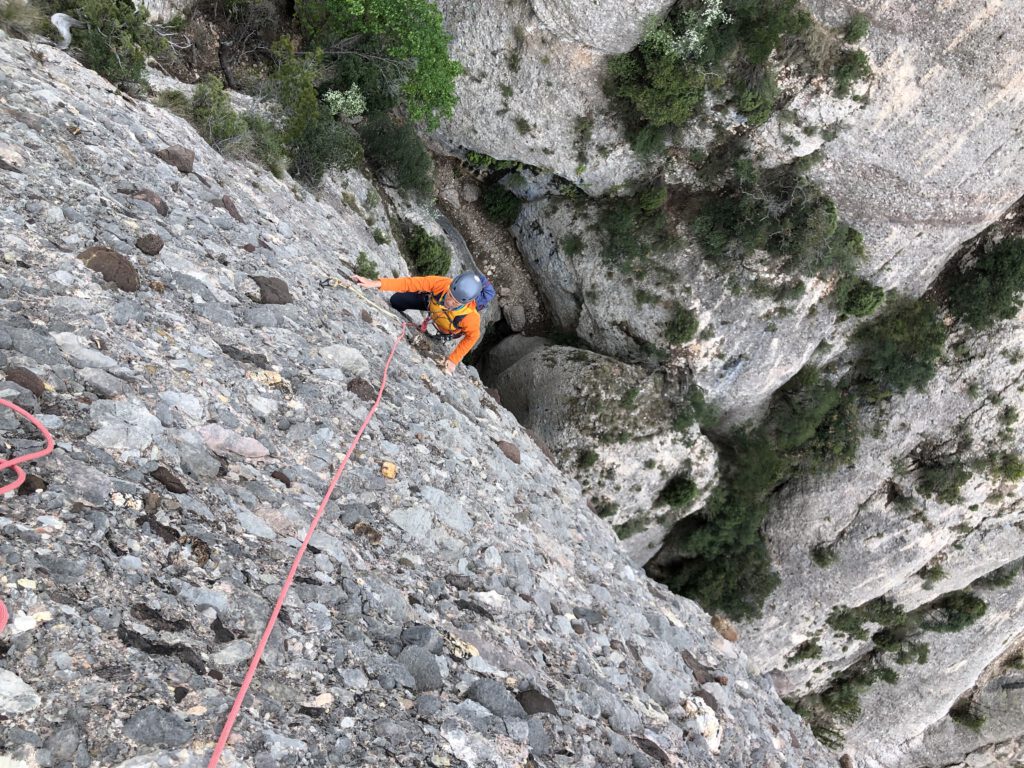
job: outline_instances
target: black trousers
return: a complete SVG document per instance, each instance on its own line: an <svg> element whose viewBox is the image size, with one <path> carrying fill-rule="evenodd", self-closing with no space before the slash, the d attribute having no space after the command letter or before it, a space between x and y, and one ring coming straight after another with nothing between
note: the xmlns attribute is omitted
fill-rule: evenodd
<svg viewBox="0 0 1024 768"><path fill-rule="evenodd" d="M392 307L398 311L413 310L427 311L429 302L429 294L424 292L399 292L391 295L389 300Z"/></svg>

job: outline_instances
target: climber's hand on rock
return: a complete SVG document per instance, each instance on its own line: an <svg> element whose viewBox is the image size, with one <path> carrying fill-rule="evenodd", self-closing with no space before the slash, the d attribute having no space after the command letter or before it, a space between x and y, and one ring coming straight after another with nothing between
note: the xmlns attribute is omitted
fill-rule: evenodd
<svg viewBox="0 0 1024 768"><path fill-rule="evenodd" d="M379 280L373 280L357 275L353 275L352 280L362 287L367 288L379 288L381 284Z"/></svg>
<svg viewBox="0 0 1024 768"><path fill-rule="evenodd" d="M452 374L455 369L457 364L449 360L445 360L443 367L445 374Z"/></svg>

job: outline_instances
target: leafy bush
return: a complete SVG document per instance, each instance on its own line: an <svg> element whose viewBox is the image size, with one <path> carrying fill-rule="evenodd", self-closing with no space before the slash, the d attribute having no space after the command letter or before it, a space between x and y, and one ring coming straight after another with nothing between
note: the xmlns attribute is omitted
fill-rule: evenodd
<svg viewBox="0 0 1024 768"><path fill-rule="evenodd" d="M846 315L854 317L864 317L870 315L883 303L885 296L885 290L860 277L848 277L839 281L836 290L836 299L840 312Z"/></svg>
<svg viewBox="0 0 1024 768"><path fill-rule="evenodd" d="M856 367L857 378L880 396L904 392L911 388L922 389L935 374L935 367L946 338L946 331L937 315L936 307L928 301L903 298L893 302L875 319L859 327L853 336L860 352Z"/></svg>
<svg viewBox="0 0 1024 768"><path fill-rule="evenodd" d="M607 200L598 220L598 225L605 234L602 255L607 262L626 271L639 272L643 261L652 250L665 248L673 239L671 228L665 209L667 190L663 185L656 184L638 188L632 195Z"/></svg>
<svg viewBox="0 0 1024 768"><path fill-rule="evenodd" d="M748 258L758 249L780 258L782 268L795 274L823 276L849 273L863 257L862 235L840 221L833 201L806 177L806 171L819 157L816 153L785 166L767 170L756 167L749 159L739 157L731 170L732 177L721 192L706 200L692 224L694 235L708 257L716 261Z"/></svg>
<svg viewBox="0 0 1024 768"><path fill-rule="evenodd" d="M843 40L847 43L853 44L858 42L864 38L868 34L870 27L870 18L864 13L859 11L852 14L847 23L844 30Z"/></svg>
<svg viewBox="0 0 1024 768"><path fill-rule="evenodd" d="M976 329L987 329L998 321L1014 317L1021 306L1021 295L1024 290L1024 238L1007 238L979 254L973 266L964 272L951 291L948 302L951 310L959 319Z"/></svg>
<svg viewBox="0 0 1024 768"><path fill-rule="evenodd" d="M335 117L354 118L363 114L367 107L366 100L358 84L354 83L346 90L342 91L333 89L325 91L322 98L330 114Z"/></svg>
<svg viewBox="0 0 1024 768"><path fill-rule="evenodd" d="M444 32L442 15L429 0L341 0L325 3L315 0L295 0L295 15L300 27L313 43L331 51L339 59L360 59L360 68L376 68L378 85L391 89L390 83L397 83L408 115L412 121L424 121L432 128L436 128L441 117L450 116L456 102L454 80L462 71L461 65L448 57L449 36ZM360 81L362 92L369 93Z"/></svg>
<svg viewBox="0 0 1024 768"><path fill-rule="evenodd" d="M433 198L433 162L414 128L409 122L395 122L388 113L379 112L371 115L364 121L360 130L363 141L367 159L374 168L389 178L401 188L425 198Z"/></svg>
<svg viewBox="0 0 1024 768"><path fill-rule="evenodd" d="M671 344L684 344L693 339L699 328L699 321L696 315L692 310L676 304L665 331L665 338Z"/></svg>
<svg viewBox="0 0 1024 768"><path fill-rule="evenodd" d="M172 112L180 117L190 120L192 116L191 107L191 101L188 95L179 90L172 90L158 91L153 98L153 103Z"/></svg>
<svg viewBox="0 0 1024 768"><path fill-rule="evenodd" d="M903 609L887 598L879 597L854 608L848 608L844 606L834 607L826 621L835 630L856 639L865 640L868 636L863 625L868 622L876 623L890 629L904 626L907 621L907 615Z"/></svg>
<svg viewBox="0 0 1024 768"><path fill-rule="evenodd" d="M145 59L164 49L164 43L148 23L148 9L143 5L137 7L134 3L115 0L58 0L54 10L65 11L87 25L83 28L74 30L73 45L81 51L83 64L120 87L145 83Z"/></svg>
<svg viewBox="0 0 1024 768"><path fill-rule="evenodd" d="M971 706L970 702L956 704L949 712L950 718L955 722L977 733L980 731L986 721L985 716L978 712Z"/></svg>
<svg viewBox="0 0 1024 768"><path fill-rule="evenodd" d="M599 457L596 451L592 449L585 449L580 452L577 462L578 467L582 469L588 469L594 466L597 462Z"/></svg>
<svg viewBox="0 0 1024 768"><path fill-rule="evenodd" d="M276 176L281 177L284 172L287 161L287 155L281 133L270 121L252 111L243 115L251 141L253 158L262 164Z"/></svg>
<svg viewBox="0 0 1024 768"><path fill-rule="evenodd" d="M24 38L33 33L37 33L45 28L46 19L41 10L25 0L4 0L0 5L0 29L12 36Z"/></svg>
<svg viewBox="0 0 1024 768"><path fill-rule="evenodd" d="M952 460L938 461L926 464L920 468L917 480L917 489L923 495L931 497L943 503L953 504L960 500L960 491L962 487L971 477L970 471L953 458Z"/></svg>
<svg viewBox="0 0 1024 768"><path fill-rule="evenodd" d="M779 96L779 92L774 70L768 66L760 66L744 72L742 77L737 80L734 86L737 96L736 105L739 112L745 116L750 126L757 126L767 122L773 113Z"/></svg>
<svg viewBox="0 0 1024 768"><path fill-rule="evenodd" d="M416 270L422 275L446 275L451 268L451 255L442 239L428 234L425 229L419 226L414 226L406 239L406 243L411 255Z"/></svg>
<svg viewBox="0 0 1024 768"><path fill-rule="evenodd" d="M697 496L698 489L689 474L679 474L668 481L657 497L656 504L665 504L675 509L686 509Z"/></svg>
<svg viewBox="0 0 1024 768"><path fill-rule="evenodd" d="M839 56L832 73L835 83L835 95L839 97L845 97L849 95L855 82L870 78L872 74L871 66L865 53L859 49L844 49Z"/></svg>
<svg viewBox="0 0 1024 768"><path fill-rule="evenodd" d="M248 127L245 120L235 112L219 78L209 76L196 86L193 92L191 107L191 121L201 136L213 147L223 153L229 153L232 145L243 143L248 133Z"/></svg>
<svg viewBox="0 0 1024 768"><path fill-rule="evenodd" d="M571 233L564 236L560 243L563 251L567 256L572 257L579 255L583 251L585 244L582 238L576 233Z"/></svg>
<svg viewBox="0 0 1024 768"><path fill-rule="evenodd" d="M371 279L377 279L379 275L379 271L376 264L364 251L360 251L358 255L355 267L356 274Z"/></svg>
<svg viewBox="0 0 1024 768"><path fill-rule="evenodd" d="M942 632L957 632L976 622L986 612L987 604L980 598L965 590L961 590L949 593L917 610L926 618L922 623L922 627L927 630Z"/></svg>
<svg viewBox="0 0 1024 768"><path fill-rule="evenodd" d="M523 201L507 189L496 182L492 182L484 186L481 198L481 204L485 213L490 220L502 226L508 227L515 223L523 206Z"/></svg>

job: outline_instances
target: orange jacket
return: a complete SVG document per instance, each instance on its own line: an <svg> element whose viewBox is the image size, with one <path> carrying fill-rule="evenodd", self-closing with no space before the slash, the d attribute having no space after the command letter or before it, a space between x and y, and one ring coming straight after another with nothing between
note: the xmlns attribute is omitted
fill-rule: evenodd
<svg viewBox="0 0 1024 768"><path fill-rule="evenodd" d="M447 359L454 364L458 364L480 338L480 316L476 309L475 302L468 302L469 311L453 318L443 311L444 295L448 292L452 279L444 276L424 276L426 277L380 278L380 289L386 291L430 293L432 300L431 305L436 304L442 307L439 311L431 310L431 319L440 332L463 337ZM452 325L456 326L453 333L449 330Z"/></svg>

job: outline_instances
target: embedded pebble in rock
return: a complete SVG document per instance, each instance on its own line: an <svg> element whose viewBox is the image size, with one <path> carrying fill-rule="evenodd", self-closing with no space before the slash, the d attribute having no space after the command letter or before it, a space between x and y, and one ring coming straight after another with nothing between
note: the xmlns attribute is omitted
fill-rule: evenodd
<svg viewBox="0 0 1024 768"><path fill-rule="evenodd" d="M217 454L223 455L229 453L248 458L262 458L269 455L269 450L256 439L240 435L216 423L202 426L198 431L209 449Z"/></svg>
<svg viewBox="0 0 1024 768"><path fill-rule="evenodd" d="M140 201L149 205L158 213L163 216L167 216L170 211L169 207L162 197L155 192L149 189L141 189L131 192L130 199Z"/></svg>
<svg viewBox="0 0 1024 768"><path fill-rule="evenodd" d="M160 253L164 246L164 241L160 236L154 233L150 233L139 237L135 242L136 247L141 251L147 255L154 256Z"/></svg>
<svg viewBox="0 0 1024 768"><path fill-rule="evenodd" d="M139 280L137 271L128 259L112 249L102 246L94 246L83 251L78 257L88 268L100 273L106 281L113 283L121 290L127 292L135 292L139 290Z"/></svg>
<svg viewBox="0 0 1024 768"><path fill-rule="evenodd" d="M42 397L45 392L45 384L41 378L33 372L25 368L13 366L8 368L5 372L6 379L21 386L38 398Z"/></svg>
<svg viewBox="0 0 1024 768"><path fill-rule="evenodd" d="M224 195L221 199L221 203L225 209L233 219L240 223L245 223L244 219L238 210L233 198L228 195Z"/></svg>
<svg viewBox="0 0 1024 768"><path fill-rule="evenodd" d="M356 171L328 174L318 192L215 153L184 120L139 99L129 100L55 47L34 48L0 34L1 110L19 110L39 120L0 119L0 139L25 155L24 173L3 173L0 214L8 223L3 254L29 266L0 270L0 348L8 366L26 367L50 385L41 399L16 382L1 382L63 422L54 453L32 468L46 487L0 502L0 556L3 599L28 629L10 637L0 673L0 759L36 767L203 768L273 606L284 574L350 437L367 413L358 377L374 389L398 327L381 295L367 293L368 322L347 294L319 289L318 280L353 265L363 249L386 274L408 274L378 188ZM222 766L424 765L504 768L534 762L552 767L654 765L640 738L680 765L833 767L836 762L770 688L752 678L741 650L725 657L708 616L631 566L615 533L589 510L578 484L557 471L509 412L496 405L469 368L446 375L414 346L402 342L395 352L382 402L338 483L284 605ZM655 668L685 696L698 695L682 649L703 660L716 653L721 751L713 757L677 701L666 707L645 690ZM126 295L89 274L75 254L96 243L141 259L150 289ZM294 301L286 305L252 305L250 274L284 277ZM169 167L152 150L176 145L191 148L204 178ZM165 241L157 259L130 250L145 232ZM520 705L514 691L536 689L558 706L556 716L542 700ZM29 427L14 421L6 441L39 445ZM246 225L211 205L227 194L246 215ZM130 199L134 190L155 190L174 206L157 215L158 198ZM519 448L519 465L502 453L499 440ZM385 460L399 467L390 480L380 474ZM377 244L369 216L390 238ZM150 72L161 90L178 86ZM81 137L68 137L69 121L81 126Z"/></svg>
<svg viewBox="0 0 1024 768"><path fill-rule="evenodd" d="M195 153L194 151L180 145L174 145L158 150L155 154L165 162L171 165L184 174L192 172L195 160Z"/></svg>
<svg viewBox="0 0 1024 768"><path fill-rule="evenodd" d="M521 460L521 455L518 447L507 441L502 440L497 442L497 446L506 457L515 464L520 464Z"/></svg>
<svg viewBox="0 0 1024 768"><path fill-rule="evenodd" d="M294 301L289 291L287 283L283 280L279 278L268 276L252 275L251 279L258 285L260 292L259 302L263 304L288 304Z"/></svg>

